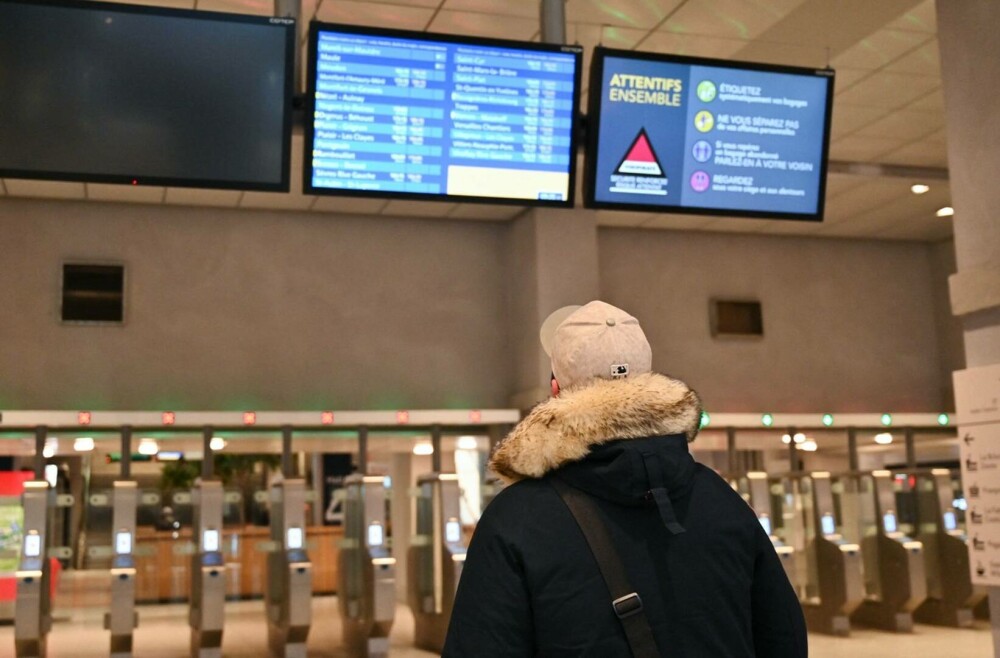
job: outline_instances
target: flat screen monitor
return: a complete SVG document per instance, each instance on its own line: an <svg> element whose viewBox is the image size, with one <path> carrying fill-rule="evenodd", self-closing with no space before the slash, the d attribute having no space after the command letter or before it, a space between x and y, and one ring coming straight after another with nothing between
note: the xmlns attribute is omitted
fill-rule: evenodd
<svg viewBox="0 0 1000 658"><path fill-rule="evenodd" d="M943 523L946 531L952 531L956 530L957 526L956 516L954 512L950 510L943 513Z"/></svg>
<svg viewBox="0 0 1000 658"><path fill-rule="evenodd" d="M883 516L883 525L885 533L894 533L898 531L898 525L895 513L890 511L885 513Z"/></svg>
<svg viewBox="0 0 1000 658"><path fill-rule="evenodd" d="M835 520L832 514L826 513L821 516L821 531L823 535L832 535L836 533Z"/></svg>
<svg viewBox="0 0 1000 658"><path fill-rule="evenodd" d="M383 526L379 523L373 523L368 526L368 533L367 542L370 547L377 547L382 545L384 541L384 531Z"/></svg>
<svg viewBox="0 0 1000 658"><path fill-rule="evenodd" d="M41 549L41 537L38 533L33 531L24 536L24 557L35 558L40 557Z"/></svg>
<svg viewBox="0 0 1000 658"><path fill-rule="evenodd" d="M585 196L586 206L601 208L821 221L823 216L834 71L817 70L633 52L598 48L594 54L591 73Z"/></svg>
<svg viewBox="0 0 1000 658"><path fill-rule="evenodd" d="M92 2L24 0L3 0L0 11L0 177L281 191L289 189L295 22L289 19Z"/></svg>
<svg viewBox="0 0 1000 658"><path fill-rule="evenodd" d="M772 533L772 527L771 520L767 515L763 515L759 517L759 521L762 527L766 533L770 536Z"/></svg>
<svg viewBox="0 0 1000 658"><path fill-rule="evenodd" d="M206 553L216 552L220 550L220 534L218 530L214 529L208 529L203 532L202 551Z"/></svg>
<svg viewBox="0 0 1000 658"><path fill-rule="evenodd" d="M457 543L461 541L461 527L459 521L455 519L451 519L446 522L445 527L445 541L448 543Z"/></svg>
<svg viewBox="0 0 1000 658"><path fill-rule="evenodd" d="M302 549L304 545L304 537L303 528L299 527L290 527L287 531L287 550L295 550Z"/></svg>
<svg viewBox="0 0 1000 658"><path fill-rule="evenodd" d="M119 555L128 555L132 553L132 533L127 531L120 531L115 533L115 553Z"/></svg>
<svg viewBox="0 0 1000 658"><path fill-rule="evenodd" d="M306 194L330 194L568 207L573 206L577 112L582 48L576 46L550 45L312 23L310 35L304 186Z"/></svg>

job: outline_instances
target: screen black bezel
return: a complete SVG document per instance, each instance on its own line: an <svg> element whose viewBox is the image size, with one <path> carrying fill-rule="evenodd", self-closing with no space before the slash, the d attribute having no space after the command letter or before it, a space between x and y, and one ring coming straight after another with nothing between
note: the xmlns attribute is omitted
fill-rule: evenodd
<svg viewBox="0 0 1000 658"><path fill-rule="evenodd" d="M0 177L7 178L96 183L122 184L133 186L157 186L280 192L290 192L291 145L294 85L294 60L297 36L296 23L293 19L162 7L121 4L109 2L69 0L3 0L19 4L78 9L93 12L113 12L131 14L165 15L170 17L236 23L253 23L285 29L285 64L284 115L282 129L282 149L281 180L275 183L221 179L185 178L41 170L7 169L0 167Z"/></svg>
<svg viewBox="0 0 1000 658"><path fill-rule="evenodd" d="M820 69L706 58L612 49L599 46L594 49L591 64L591 76L588 90L587 141L584 169L584 208L652 212L667 214L699 215L787 220L823 221L825 207L825 194L829 160L830 131L834 90L835 72L831 69ZM596 172L598 156L600 117L603 95L601 87L606 57L619 58L756 71L772 72L823 78L827 80L827 90L817 205L815 213L796 213L731 209L695 208L678 205L663 205L598 201L596 197Z"/></svg>
<svg viewBox="0 0 1000 658"><path fill-rule="evenodd" d="M309 31L309 37L304 132L303 194L310 195L432 201L537 207L573 208L575 204L577 164L578 136L581 120L579 108L580 102L583 50L581 46L547 44L500 39L472 37L427 32L381 28L311 21ZM314 132L318 36L320 31L338 32L351 35L402 38L437 43L452 43L498 47L523 50L572 54L576 57L571 125L569 175L567 199L562 201L462 195L334 189L312 186L312 147Z"/></svg>

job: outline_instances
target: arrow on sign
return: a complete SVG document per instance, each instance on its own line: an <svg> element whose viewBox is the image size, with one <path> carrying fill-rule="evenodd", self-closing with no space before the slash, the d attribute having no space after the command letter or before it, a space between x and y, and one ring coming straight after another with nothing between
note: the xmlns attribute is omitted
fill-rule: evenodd
<svg viewBox="0 0 1000 658"><path fill-rule="evenodd" d="M964 437L963 436L963 440L966 445L970 445L975 439L975 437L970 434L966 433Z"/></svg>

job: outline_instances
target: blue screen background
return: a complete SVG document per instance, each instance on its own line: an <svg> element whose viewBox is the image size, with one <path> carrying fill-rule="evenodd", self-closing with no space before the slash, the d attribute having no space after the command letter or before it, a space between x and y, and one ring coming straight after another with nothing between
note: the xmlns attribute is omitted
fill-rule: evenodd
<svg viewBox="0 0 1000 658"><path fill-rule="evenodd" d="M818 212L824 138L827 85L826 77L609 57L604 61L593 195L597 202L734 211L810 214ZM645 129L667 180L663 194L615 191L614 175L640 127ZM610 101L611 81L616 74L682 79L683 86L678 106ZM700 98L696 90L701 82L710 81L716 90ZM696 118L703 110L711 115L710 121L699 124L710 129L703 132L696 127ZM777 131L772 135L746 131L745 127ZM757 89L760 95L733 92ZM695 145L700 142L698 154L705 162L695 158ZM753 102L747 99L770 99L771 103ZM784 99L790 99L797 107L784 104Z"/></svg>

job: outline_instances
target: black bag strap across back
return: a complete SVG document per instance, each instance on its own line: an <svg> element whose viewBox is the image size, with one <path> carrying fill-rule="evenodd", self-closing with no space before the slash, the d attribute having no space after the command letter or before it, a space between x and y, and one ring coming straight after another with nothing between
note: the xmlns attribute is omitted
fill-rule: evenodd
<svg viewBox="0 0 1000 658"><path fill-rule="evenodd" d="M595 558L611 595L611 604L624 629L634 658L660 658L651 629L638 593L629 583L623 562L613 544L609 533L594 502L583 492L568 485L556 477L550 477L550 481L571 512L582 531Z"/></svg>

